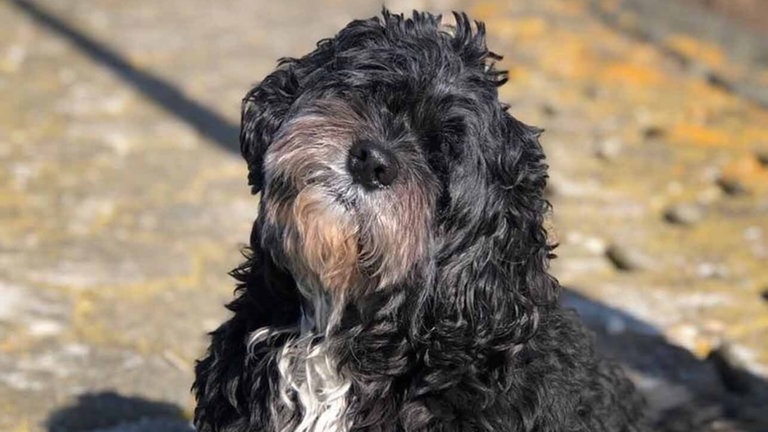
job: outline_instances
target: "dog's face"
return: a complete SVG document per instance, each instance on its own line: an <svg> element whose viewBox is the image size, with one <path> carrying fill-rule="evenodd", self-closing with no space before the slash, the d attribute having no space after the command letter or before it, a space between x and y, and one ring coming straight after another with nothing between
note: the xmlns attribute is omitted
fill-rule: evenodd
<svg viewBox="0 0 768 432"><path fill-rule="evenodd" d="M264 156L263 225L280 233L281 261L302 278L317 278L325 289L336 292L372 284L384 286L401 281L427 253L435 205L441 186L428 160L428 144L414 123L414 117L406 105L398 106L382 94L378 95L348 93L304 101L284 122Z"/></svg>
<svg viewBox="0 0 768 432"><path fill-rule="evenodd" d="M414 22L385 14L384 23L377 19L354 22L333 38L320 43L316 51L300 59L289 59L244 98L241 140L243 153L249 164L251 185L262 192L259 230L260 245L303 284L316 284L330 294L352 294L406 282L422 269L440 266L438 261L461 250L472 255L474 245L500 242L511 229L504 207L510 203L511 181L526 187L518 162L525 161L524 137L535 133L507 114L497 98L497 86L505 81L505 73L496 71L486 62L499 58L486 49L482 26L474 33L467 18L459 15L456 29L448 32L437 17L420 14ZM495 238L493 231L506 230Z"/></svg>

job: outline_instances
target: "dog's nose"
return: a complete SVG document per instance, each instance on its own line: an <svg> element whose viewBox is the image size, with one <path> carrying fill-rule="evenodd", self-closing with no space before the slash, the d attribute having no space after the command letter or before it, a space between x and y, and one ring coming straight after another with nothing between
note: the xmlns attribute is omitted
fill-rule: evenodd
<svg viewBox="0 0 768 432"><path fill-rule="evenodd" d="M348 157L347 165L354 181L361 184L365 187L371 189L387 186L393 183L398 174L398 166L392 153L381 146L366 140L355 142L351 148Z"/></svg>

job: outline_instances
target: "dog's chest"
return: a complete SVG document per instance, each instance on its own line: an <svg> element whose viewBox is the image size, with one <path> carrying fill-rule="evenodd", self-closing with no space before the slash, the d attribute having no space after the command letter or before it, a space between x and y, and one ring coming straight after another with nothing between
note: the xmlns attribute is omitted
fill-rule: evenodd
<svg viewBox="0 0 768 432"><path fill-rule="evenodd" d="M276 357L276 362L279 374L279 399L272 402L281 405L279 411L289 415L280 415L276 430L282 432L344 432L348 430L346 418L347 396L350 384L336 373L336 363L329 354L325 343L317 340L316 335L307 335L289 342L280 350Z"/></svg>

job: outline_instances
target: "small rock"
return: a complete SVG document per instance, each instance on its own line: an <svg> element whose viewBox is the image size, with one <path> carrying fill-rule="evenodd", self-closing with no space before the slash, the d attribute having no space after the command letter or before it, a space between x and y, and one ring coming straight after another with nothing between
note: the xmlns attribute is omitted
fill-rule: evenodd
<svg viewBox="0 0 768 432"><path fill-rule="evenodd" d="M642 131L642 135L644 139L649 140L653 140L662 138L666 135L666 131L662 128L658 126L648 126Z"/></svg>
<svg viewBox="0 0 768 432"><path fill-rule="evenodd" d="M654 261L648 256L637 250L628 248L618 244L613 244L606 249L606 256L618 270L626 271L645 270L652 269L655 265Z"/></svg>
<svg viewBox="0 0 768 432"><path fill-rule="evenodd" d="M725 194L732 196L738 196L743 195L748 193L747 187L738 179L731 177L721 177L717 179L716 183Z"/></svg>
<svg viewBox="0 0 768 432"><path fill-rule="evenodd" d="M666 330L665 334L669 341L676 345L683 347L697 358L702 359L706 358L710 354L713 349L714 345L712 338L702 332L699 327L689 323L684 322L672 326Z"/></svg>
<svg viewBox="0 0 768 432"><path fill-rule="evenodd" d="M42 319L37 321L36 321L29 324L28 329L29 333L32 335L40 338L53 336L59 334L63 331L63 326L59 323L52 320Z"/></svg>
<svg viewBox="0 0 768 432"><path fill-rule="evenodd" d="M768 302L768 288L764 288L760 294L761 299L764 301Z"/></svg>
<svg viewBox="0 0 768 432"><path fill-rule="evenodd" d="M678 195L682 194L685 190L685 187L678 181L675 180L668 182L666 187L667 191L667 194L674 196L674 195Z"/></svg>
<svg viewBox="0 0 768 432"><path fill-rule="evenodd" d="M712 421L707 427L706 432L737 432L745 430L743 425L739 422L735 420L731 419L723 418L719 418Z"/></svg>
<svg viewBox="0 0 768 432"><path fill-rule="evenodd" d="M605 252L606 248L605 242L601 239L596 237L586 237L582 243L582 246L588 251L593 254L597 255L601 254Z"/></svg>
<svg viewBox="0 0 768 432"><path fill-rule="evenodd" d="M708 82L711 86L719 88L728 92L733 92L733 84L723 77L710 71L706 72L706 78Z"/></svg>
<svg viewBox="0 0 768 432"><path fill-rule="evenodd" d="M617 315L613 315L608 318L605 324L606 332L610 335L619 335L625 333L627 330L627 325L626 320L622 317Z"/></svg>
<svg viewBox="0 0 768 432"><path fill-rule="evenodd" d="M27 57L27 51L22 45L12 45L7 49L5 53L0 59L0 71L8 73L14 73L18 71L20 67Z"/></svg>
<svg viewBox="0 0 768 432"><path fill-rule="evenodd" d="M696 272L698 276L704 279L724 279L728 277L730 273L727 268L723 265L719 263L705 262L696 265Z"/></svg>
<svg viewBox="0 0 768 432"><path fill-rule="evenodd" d="M721 198L722 194L721 190L718 186L714 185L708 185L699 191L696 196L696 201L704 205L710 204L716 201Z"/></svg>
<svg viewBox="0 0 768 432"><path fill-rule="evenodd" d="M755 157L760 164L765 167L768 167L768 148L764 148L766 149L760 149L756 151L755 152Z"/></svg>
<svg viewBox="0 0 768 432"><path fill-rule="evenodd" d="M585 88L584 86L583 92L584 96L585 96L590 99L596 99L601 94L601 90L597 86L588 84Z"/></svg>
<svg viewBox="0 0 768 432"><path fill-rule="evenodd" d="M725 388L732 392L740 394L747 394L751 391L754 378L751 373L747 371L743 357L731 344L724 343L710 353L708 359L713 365L718 373Z"/></svg>
<svg viewBox="0 0 768 432"><path fill-rule="evenodd" d="M707 332L714 335L718 335L723 333L726 329L726 325L722 321L714 319L704 319L701 324L702 328Z"/></svg>
<svg viewBox="0 0 768 432"><path fill-rule="evenodd" d="M677 204L669 207L664 213L664 219L668 222L675 224L689 226L699 222L705 217L705 210L702 205L692 204Z"/></svg>
<svg viewBox="0 0 768 432"><path fill-rule="evenodd" d="M745 240L750 241L757 241L761 239L763 235L763 229L759 226L750 226L743 231L743 235Z"/></svg>
<svg viewBox="0 0 768 432"><path fill-rule="evenodd" d="M546 103L542 105L541 109L543 113L544 114L548 117L552 117L558 114L558 110L553 106L550 104Z"/></svg>
<svg viewBox="0 0 768 432"><path fill-rule="evenodd" d="M599 158L605 160L614 160L620 155L623 145L619 139L613 138L600 141L596 146L595 155Z"/></svg>

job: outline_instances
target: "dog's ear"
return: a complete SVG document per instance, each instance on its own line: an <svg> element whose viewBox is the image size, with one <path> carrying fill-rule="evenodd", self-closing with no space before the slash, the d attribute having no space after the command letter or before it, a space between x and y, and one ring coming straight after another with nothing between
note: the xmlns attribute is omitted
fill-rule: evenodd
<svg viewBox="0 0 768 432"><path fill-rule="evenodd" d="M300 87L293 60L283 60L280 68L266 77L263 81L248 92L242 101L241 112L241 126L240 139L241 153L247 162L249 171L248 180L254 194L259 192L263 185L263 163L264 155L286 117L288 111L298 96Z"/></svg>
<svg viewBox="0 0 768 432"><path fill-rule="evenodd" d="M495 131L473 138L484 141L468 146L461 158L452 163L449 188L450 201L439 230L441 236L436 257L436 282L423 293L414 322L414 337L438 338L441 342L471 343L473 350L487 354L501 352L523 343L535 333L543 311L555 305L558 283L547 271L553 248L549 243L543 223L550 207L543 195L547 177L547 166L537 138L540 131L525 125L504 112L491 121L501 125ZM466 352L467 346L457 346L453 353ZM430 337L422 334L424 328L430 328Z"/></svg>
<svg viewBox="0 0 768 432"><path fill-rule="evenodd" d="M504 191L504 201L506 205L504 218L510 230L510 242L505 246L510 254L517 255L518 273L526 279L519 288L534 305L547 305L556 302L558 282L548 274L549 260L555 256L552 252L554 246L549 242L544 223L551 206L544 196L548 177L548 167L539 139L544 130L522 123L504 111L503 116L504 146L497 160L498 183Z"/></svg>

